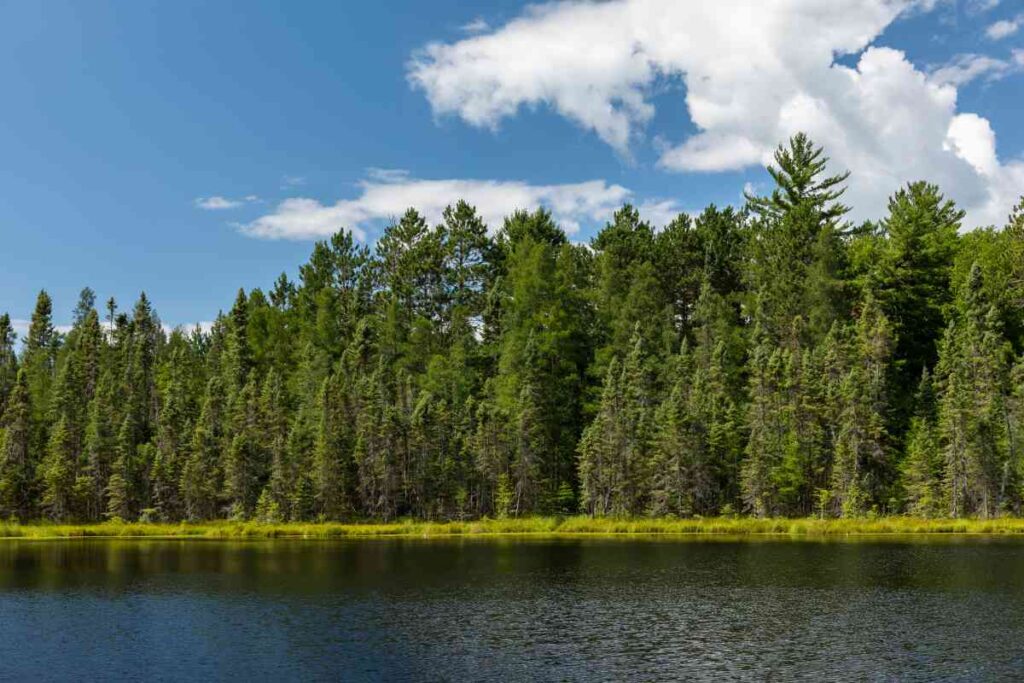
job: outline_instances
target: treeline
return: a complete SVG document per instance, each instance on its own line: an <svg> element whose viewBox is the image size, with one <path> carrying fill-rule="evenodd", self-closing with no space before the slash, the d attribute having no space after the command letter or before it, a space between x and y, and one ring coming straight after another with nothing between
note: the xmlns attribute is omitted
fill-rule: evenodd
<svg viewBox="0 0 1024 683"><path fill-rule="evenodd" d="M111 299L97 312L94 292L84 289L67 334L55 330L50 297L40 292L27 337L19 344L8 316L0 317L0 518L59 520L257 518L265 521L415 517L437 519L586 512L597 515L865 515L991 516L1022 513L1024 481L1024 201L1004 226L959 234L964 213L927 182L913 183L893 194L884 219L853 226L840 202L846 176L828 176L822 150L800 134L779 149L769 170L776 186L767 197L748 196L743 210L710 206L694 219L684 214L657 232L630 206L624 206L588 245L573 244L545 211L512 214L492 235L466 202L450 207L435 227L411 209L369 250L344 230L316 246L294 282L283 274L269 290L242 291L209 331L165 330L144 294L127 313Z"/></svg>

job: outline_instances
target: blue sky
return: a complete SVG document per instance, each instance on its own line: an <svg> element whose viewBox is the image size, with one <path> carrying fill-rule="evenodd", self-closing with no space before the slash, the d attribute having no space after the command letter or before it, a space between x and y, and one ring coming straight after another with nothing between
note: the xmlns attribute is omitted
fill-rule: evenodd
<svg viewBox="0 0 1024 683"><path fill-rule="evenodd" d="M922 177L936 181L969 211L971 226L997 222L1024 188L1024 128L1024 2L1013 0L729 0L718 1L618 0L600 5L523 4L514 2L270 3L248 2L49 2L0 3L0 245L0 310L26 320L40 287L54 295L57 322L67 322L82 285L129 306L143 289L169 325L209 320L230 303L237 287L268 286L280 271L295 272L317 237L345 224L371 243L387 220L412 202L432 216L461 193L494 218L513 206L548 204L577 240L587 239L618 203L632 200L657 224L678 211L696 211L708 203L739 203L744 186L764 187L763 161L773 145L798 128L825 144L836 165L853 170L850 194L861 218L882 215L885 197L901 183Z"/></svg>

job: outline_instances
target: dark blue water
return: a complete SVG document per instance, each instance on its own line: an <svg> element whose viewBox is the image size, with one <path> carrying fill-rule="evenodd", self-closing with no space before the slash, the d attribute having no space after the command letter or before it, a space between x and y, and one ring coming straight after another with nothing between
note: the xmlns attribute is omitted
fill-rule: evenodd
<svg viewBox="0 0 1024 683"><path fill-rule="evenodd" d="M1024 678L1024 543L1013 539L928 539L893 542L585 540L319 541L212 542L196 541L0 541L0 680L351 680L498 681L740 679L767 680L1011 680Z"/></svg>

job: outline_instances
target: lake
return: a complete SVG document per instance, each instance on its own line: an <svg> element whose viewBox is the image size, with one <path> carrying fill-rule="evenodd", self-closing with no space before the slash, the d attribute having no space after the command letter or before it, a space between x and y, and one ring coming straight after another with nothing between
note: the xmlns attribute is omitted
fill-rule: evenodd
<svg viewBox="0 0 1024 683"><path fill-rule="evenodd" d="M454 680L565 680L790 679L943 680L1018 679L1024 676L1024 541L1014 538L932 537L848 541L630 538L305 541L89 540L55 541L0 541L0 680Z"/></svg>

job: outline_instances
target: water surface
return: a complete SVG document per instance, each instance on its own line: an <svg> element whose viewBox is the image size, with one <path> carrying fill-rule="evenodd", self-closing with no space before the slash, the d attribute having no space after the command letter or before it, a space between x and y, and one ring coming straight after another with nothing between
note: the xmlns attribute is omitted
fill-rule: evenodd
<svg viewBox="0 0 1024 683"><path fill-rule="evenodd" d="M220 542L188 540L0 541L0 680L490 680L609 680L748 679L979 680L1024 678L1024 541L1010 538L904 538L836 542L705 539L497 539Z"/></svg>

